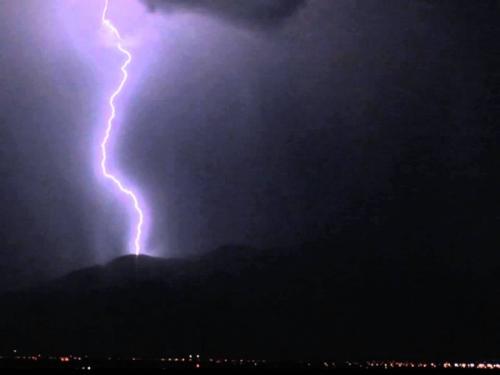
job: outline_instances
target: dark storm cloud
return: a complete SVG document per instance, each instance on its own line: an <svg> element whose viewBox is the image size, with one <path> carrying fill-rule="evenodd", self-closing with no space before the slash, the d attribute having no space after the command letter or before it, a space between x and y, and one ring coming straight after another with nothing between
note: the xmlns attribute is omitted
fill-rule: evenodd
<svg viewBox="0 0 500 375"><path fill-rule="evenodd" d="M178 10L191 10L215 15L232 21L260 27L270 27L278 24L298 11L308 0L254 0L250 1L246 0L141 0L147 4L150 9L171 12Z"/></svg>

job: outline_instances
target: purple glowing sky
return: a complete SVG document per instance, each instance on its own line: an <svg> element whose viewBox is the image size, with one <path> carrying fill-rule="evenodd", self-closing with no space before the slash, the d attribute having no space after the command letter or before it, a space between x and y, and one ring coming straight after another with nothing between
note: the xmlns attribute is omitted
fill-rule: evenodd
<svg viewBox="0 0 500 375"><path fill-rule="evenodd" d="M141 0L109 0L107 18L120 34L122 47L133 56L133 62L126 67L128 78L122 91L114 98L115 114L106 148L106 170L136 196L144 217L140 241L141 253L160 256L182 254L227 243L261 241L262 236L251 235L254 226L265 226L262 212L256 221L255 209L248 205L246 195L253 195L252 172L261 159L259 152L265 141L253 128L261 123L260 100L255 94L260 76L284 61L282 44L274 37L278 32L260 32L215 15L188 11L150 12ZM21 28L4 26L4 35L13 53L2 53L12 61L13 71L26 78L32 93L42 92L46 121L41 117L32 123L44 131L56 161L50 161L51 171L60 171L63 180L49 189L75 194L74 204L81 202L82 212L71 212L82 222L75 226L87 240L77 242L100 262L118 254L135 253L137 232L138 214L129 195L120 193L116 183L106 177L101 166L103 155L101 147L112 110L109 100L123 79L122 67L128 57L117 48L116 36L102 21L105 0L53 0L45 2L27 0L23 7L14 2L3 6L9 10L8 17L12 22L23 17L26 21ZM211 175L207 163L239 170L229 184L218 177L209 183L203 180ZM63 211L54 214L54 233L70 225L69 214ZM239 186L231 195L232 205L219 205L220 198L205 200L206 193L227 196L226 188ZM206 213L206 207L217 205L217 214ZM232 156L222 158L231 162L226 166L220 161L222 152ZM240 229L228 231L226 221ZM49 205L56 212L57 199ZM243 164L250 158L250 169Z"/></svg>
<svg viewBox="0 0 500 375"><path fill-rule="evenodd" d="M57 49L55 54L67 54L81 62L83 71L88 73L88 96L95 111L85 116L87 129L93 129L86 146L86 156L90 154L96 181L100 186L89 186L99 203L98 212L100 217L95 219L95 247L101 249L106 247L110 238L118 236L124 239L122 248L128 253L155 254L163 253L173 246L160 233L165 233L165 211L153 212L151 204L155 207L163 200L175 200L176 196L158 197L157 187L138 173L135 159L138 153L131 151L131 147L140 147L145 139L134 139L130 134L137 134L137 126L157 137L159 131L148 122L138 123L137 119L143 107L138 107L136 103L176 103L186 89L183 83L186 76L179 67L192 66L192 76L195 81L206 81L206 70L212 71L221 66L220 59L215 58L215 50L222 49L231 57L228 61L238 59L241 54L241 38L252 45L253 33L208 16L185 13L168 15L150 12L139 0L55 0L49 4L59 17L59 27L54 23L45 23L49 35L61 41L57 43L50 41L52 46L65 46ZM179 123L168 121L169 125L162 124L163 134L169 134L171 127ZM145 143L145 156L148 152L151 143ZM153 219L156 226L163 229L159 232L153 229ZM175 227L176 223L168 222L168 228ZM61 23L65 32L61 34Z"/></svg>

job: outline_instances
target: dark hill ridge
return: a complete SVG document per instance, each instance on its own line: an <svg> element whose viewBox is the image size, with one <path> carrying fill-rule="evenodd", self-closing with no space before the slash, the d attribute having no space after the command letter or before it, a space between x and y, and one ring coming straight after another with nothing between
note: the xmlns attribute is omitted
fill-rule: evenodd
<svg viewBox="0 0 500 375"><path fill-rule="evenodd" d="M189 283L202 280L216 275L227 274L237 275L249 268L256 262L262 264L265 260L270 261L270 256L258 256L264 252L253 248L240 246L223 246L206 255L187 259L163 258L144 255L129 255L118 257L104 265L91 267L73 272L42 287L50 289L67 289L88 290L113 287L126 287L143 283L168 284L172 282Z"/></svg>
<svg viewBox="0 0 500 375"><path fill-rule="evenodd" d="M485 273L466 279L438 263L429 264L426 258L417 253L381 257L379 253L344 251L341 242L334 244L312 244L300 248L260 250L230 245L200 257L185 259L167 259L142 256L129 256L118 258L105 265L83 269L40 287L3 295L0 313L0 350L9 350L13 348L34 352L153 355L170 355L197 352L218 355L270 358L388 358L407 357L407 353L416 353L425 358L447 358L464 355L485 358L492 356L500 335L497 311L500 306L496 298L476 298L476 290L488 290L481 294L495 296L499 291L496 275ZM428 340L438 343L439 351L428 349ZM481 326L470 323L480 318Z"/></svg>
<svg viewBox="0 0 500 375"><path fill-rule="evenodd" d="M59 289L69 288L82 289L94 289L124 285L140 282L166 280L170 278L175 278L183 267L186 267L189 261L178 259L166 259L142 255L138 256L134 255L128 255L117 258L106 264L101 266L95 266L73 272L59 279L55 280L44 287Z"/></svg>
<svg viewBox="0 0 500 375"><path fill-rule="evenodd" d="M94 266L72 272L67 275L42 286L42 289L84 289L89 290L110 287L121 287L133 284L149 282L162 284L174 281L191 282L193 277L197 279L204 278L214 273L238 273L250 266L256 261L261 262L265 259L258 256L263 252L253 248L241 246L223 246L206 255L187 259L165 258L142 255L127 255L116 258L107 264Z"/></svg>

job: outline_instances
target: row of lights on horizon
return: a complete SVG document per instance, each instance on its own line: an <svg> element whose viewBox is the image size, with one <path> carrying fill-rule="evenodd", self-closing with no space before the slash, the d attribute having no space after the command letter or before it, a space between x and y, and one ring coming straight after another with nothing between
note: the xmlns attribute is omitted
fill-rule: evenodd
<svg viewBox="0 0 500 375"><path fill-rule="evenodd" d="M399 361L383 361L351 362L340 363L340 364L355 368L361 368L365 367L370 368L395 369L400 368L443 369L469 369L500 370L500 363L494 362L425 362ZM13 358L17 360L35 361L39 361L43 359L58 361L65 364L75 361L84 361L89 359L88 356L67 355L61 356L42 356L42 354L32 355L22 355L18 354L17 350L12 350L13 356L0 356L0 360ZM226 358L220 359L208 358L208 363L219 365L226 364L237 365L252 364L256 366L260 364L266 364L267 360L243 359L230 359ZM201 356L198 354L191 354L186 357L163 357L158 360L162 362L179 363L195 363L195 368L200 368ZM337 368L339 363L324 361L322 364L324 368ZM124 358L118 358L108 357L107 360L124 360L141 361L142 359L138 357ZM81 368L83 370L91 370L91 366L86 365ZM307 366L311 366L311 362L307 362Z"/></svg>

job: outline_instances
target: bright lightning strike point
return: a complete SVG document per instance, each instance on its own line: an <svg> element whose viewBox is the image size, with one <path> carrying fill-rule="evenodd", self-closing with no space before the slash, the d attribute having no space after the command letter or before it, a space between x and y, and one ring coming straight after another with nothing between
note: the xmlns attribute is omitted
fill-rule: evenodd
<svg viewBox="0 0 500 375"><path fill-rule="evenodd" d="M131 205L132 205L136 215L136 220L134 236L134 251L137 256L141 253L141 247L144 218L144 214L136 193L130 188L125 186L123 182L115 175L108 170L107 162L108 158L107 147L113 129L116 112L115 99L119 96L128 80L128 75L127 68L132 60L132 56L130 52L123 47L121 35L117 29L108 17L109 0L105 0L104 9L102 15L102 24L110 31L116 42L116 47L126 58L121 67L122 78L119 84L108 100L109 107L111 111L107 121L104 137L100 145L101 151L101 158L100 165L103 176L114 184L122 194L126 196Z"/></svg>

